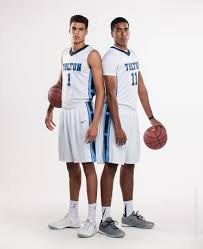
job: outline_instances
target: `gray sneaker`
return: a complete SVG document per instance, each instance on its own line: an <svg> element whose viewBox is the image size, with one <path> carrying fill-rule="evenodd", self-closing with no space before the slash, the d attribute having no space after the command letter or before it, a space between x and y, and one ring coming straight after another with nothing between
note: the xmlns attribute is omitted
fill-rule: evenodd
<svg viewBox="0 0 203 249"><path fill-rule="evenodd" d="M101 221L99 227L99 233L103 234L110 237L117 238L121 238L125 236L125 232L118 228L117 226L118 222L114 221L111 217L108 217L103 223L101 219Z"/></svg>
<svg viewBox="0 0 203 249"><path fill-rule="evenodd" d="M130 215L126 217L124 214L121 220L122 224L122 226L129 227L135 227L143 229L149 229L153 228L154 224L153 222L147 221L145 220L143 216L141 216L137 210L136 214L133 210L133 213Z"/></svg>

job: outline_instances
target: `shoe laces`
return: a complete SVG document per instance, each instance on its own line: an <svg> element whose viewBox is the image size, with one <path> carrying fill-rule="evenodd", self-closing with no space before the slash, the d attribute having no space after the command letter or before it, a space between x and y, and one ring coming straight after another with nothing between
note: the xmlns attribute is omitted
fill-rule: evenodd
<svg viewBox="0 0 203 249"><path fill-rule="evenodd" d="M137 217L137 218L141 220L145 220L145 218L141 215L140 215L138 210L136 213L133 211L132 215Z"/></svg>
<svg viewBox="0 0 203 249"><path fill-rule="evenodd" d="M118 225L118 222L112 219L110 219L105 221L109 224L106 225L110 225L114 230L115 228L115 230L119 228L115 225Z"/></svg>
<svg viewBox="0 0 203 249"><path fill-rule="evenodd" d="M66 214L64 217L65 220L69 219L69 214Z"/></svg>
<svg viewBox="0 0 203 249"><path fill-rule="evenodd" d="M91 220L89 219L88 219L82 224L84 224L83 228L85 229L89 229L89 228L92 224Z"/></svg>
<svg viewBox="0 0 203 249"><path fill-rule="evenodd" d="M68 221L70 220L71 222L76 218L71 216L70 216L68 212L64 217L65 220Z"/></svg>

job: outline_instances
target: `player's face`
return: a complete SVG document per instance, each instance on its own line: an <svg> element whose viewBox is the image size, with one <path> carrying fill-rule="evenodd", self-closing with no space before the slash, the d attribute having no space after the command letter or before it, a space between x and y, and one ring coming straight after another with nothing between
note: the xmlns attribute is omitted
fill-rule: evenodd
<svg viewBox="0 0 203 249"><path fill-rule="evenodd" d="M121 22L116 24L113 31L112 32L112 36L115 42L115 44L117 44L125 47L126 45L127 47L127 43L129 39L129 33L130 35L129 28L128 24L124 22Z"/></svg>
<svg viewBox="0 0 203 249"><path fill-rule="evenodd" d="M86 36L88 31L87 30L84 23L74 22L72 22L70 27L69 32L71 36L71 41L75 44L84 43L85 37Z"/></svg>

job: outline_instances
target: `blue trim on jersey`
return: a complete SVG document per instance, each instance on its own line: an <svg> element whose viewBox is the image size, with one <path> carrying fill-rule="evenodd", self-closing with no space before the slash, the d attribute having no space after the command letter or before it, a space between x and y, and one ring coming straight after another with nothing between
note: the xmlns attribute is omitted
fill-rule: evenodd
<svg viewBox="0 0 203 249"><path fill-rule="evenodd" d="M105 109L104 116L104 123L103 140L103 154L102 152L103 157L103 161L105 162L109 162L109 146L110 132L111 120L110 113L108 105L107 104Z"/></svg>
<svg viewBox="0 0 203 249"><path fill-rule="evenodd" d="M88 95L90 100L92 100L92 99L96 92L95 93L95 89L93 79L91 69L89 73L88 84Z"/></svg>
<svg viewBox="0 0 203 249"><path fill-rule="evenodd" d="M115 49L121 52L122 52L127 55L130 56L130 50L129 49L126 51L118 48L114 46L110 47L114 49Z"/></svg>
<svg viewBox="0 0 203 249"><path fill-rule="evenodd" d="M93 120L94 116L94 114L92 104L91 102L86 102L86 104L89 120L89 126ZM91 144L90 142L90 150L92 162L96 162L96 145L94 140Z"/></svg>
<svg viewBox="0 0 203 249"><path fill-rule="evenodd" d="M88 84L88 94L90 100L91 98L91 86L92 78L92 74L91 69L89 73Z"/></svg>
<svg viewBox="0 0 203 249"><path fill-rule="evenodd" d="M72 47L69 52L70 56L72 56L83 50L90 45L85 45L85 46L75 51L72 50Z"/></svg>

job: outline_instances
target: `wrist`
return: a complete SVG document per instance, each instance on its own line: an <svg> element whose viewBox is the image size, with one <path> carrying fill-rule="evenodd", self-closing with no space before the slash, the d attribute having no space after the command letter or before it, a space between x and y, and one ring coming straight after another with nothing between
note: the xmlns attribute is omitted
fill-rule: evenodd
<svg viewBox="0 0 203 249"><path fill-rule="evenodd" d="M99 122L98 124L98 122L93 120L91 124L91 126L98 127Z"/></svg>
<svg viewBox="0 0 203 249"><path fill-rule="evenodd" d="M153 115L153 114L148 117L148 118L150 121L154 119L155 119Z"/></svg>
<svg viewBox="0 0 203 249"><path fill-rule="evenodd" d="M122 129L121 125L118 125L114 127L116 132Z"/></svg>
<svg viewBox="0 0 203 249"><path fill-rule="evenodd" d="M49 113L53 112L54 106L50 105L48 108L47 112Z"/></svg>

